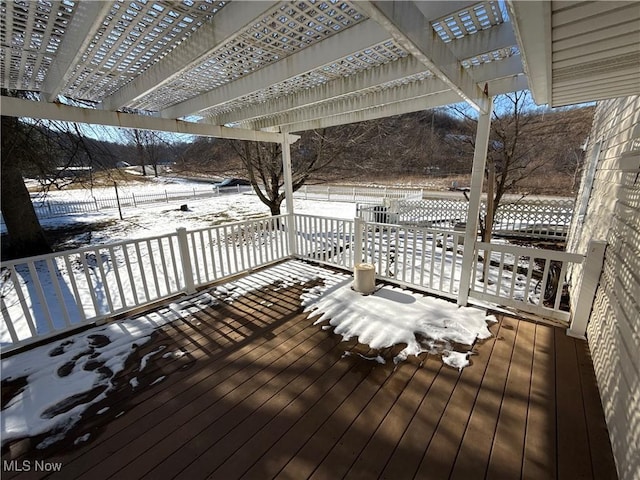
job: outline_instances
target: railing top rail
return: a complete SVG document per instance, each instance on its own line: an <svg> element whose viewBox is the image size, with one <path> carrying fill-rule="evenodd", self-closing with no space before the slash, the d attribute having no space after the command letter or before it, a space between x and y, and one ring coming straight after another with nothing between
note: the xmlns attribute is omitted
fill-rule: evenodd
<svg viewBox="0 0 640 480"><path fill-rule="evenodd" d="M316 218L331 220L337 221L352 222L355 220L348 218L333 217L317 215L309 214L295 213L294 215L295 217Z"/></svg>
<svg viewBox="0 0 640 480"><path fill-rule="evenodd" d="M239 221L224 223L212 226L205 227L197 229L192 229L188 230L188 233L198 233L209 230L220 228L226 228L239 226L259 222L268 221L276 219L280 219L287 218L288 214L282 214L277 216L273 216L266 214L262 217Z"/></svg>
<svg viewBox="0 0 640 480"><path fill-rule="evenodd" d="M465 232L451 229L442 229L430 227L416 226L412 225L398 224L375 222L365 220L361 220L366 226L385 227L390 227L407 230L419 231L435 235L443 235L443 236L455 234L462 236L464 236Z"/></svg>
<svg viewBox="0 0 640 480"><path fill-rule="evenodd" d="M4 261L0 263L0 266L5 267L12 266L17 264L35 262L66 255L81 254L86 252L109 248L117 248L126 245L130 245L137 242L143 242L175 237L177 236L177 232L171 232L171 233L135 239L130 239L117 242L113 242L102 244L96 244L89 246L81 247L76 249L66 250L34 256Z"/></svg>

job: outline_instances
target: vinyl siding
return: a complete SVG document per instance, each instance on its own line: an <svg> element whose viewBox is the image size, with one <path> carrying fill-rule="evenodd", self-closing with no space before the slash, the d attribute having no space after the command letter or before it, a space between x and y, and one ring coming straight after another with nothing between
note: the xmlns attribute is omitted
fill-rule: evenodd
<svg viewBox="0 0 640 480"><path fill-rule="evenodd" d="M638 166L640 155L640 96L633 96L599 103L595 114L576 211L568 240L568 251L585 253L589 240L607 240L605 261L587 330L587 335L620 478L624 480L640 480L640 330L640 170ZM576 269L572 273L571 282L575 291L580 272ZM574 303L578 292L572 291ZM592 182L588 177L591 170Z"/></svg>

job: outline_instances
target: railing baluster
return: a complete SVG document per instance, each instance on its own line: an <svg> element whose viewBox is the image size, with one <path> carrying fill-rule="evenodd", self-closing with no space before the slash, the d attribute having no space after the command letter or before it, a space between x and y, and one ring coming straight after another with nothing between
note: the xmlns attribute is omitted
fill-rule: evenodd
<svg viewBox="0 0 640 480"><path fill-rule="evenodd" d="M84 310L84 306L81 299L78 288L73 269L70 263L69 256L68 254L63 254L63 257L68 274L69 279L71 284L78 311L80 315L80 321L85 323L86 319L86 315Z"/></svg>
<svg viewBox="0 0 640 480"><path fill-rule="evenodd" d="M145 295L144 300L146 302L150 301L150 296L144 267L144 263L142 257L140 249L140 244L137 240L134 244L137 262L142 282L143 290Z"/></svg>
<svg viewBox="0 0 640 480"><path fill-rule="evenodd" d="M450 237L451 238L452 252L451 270L449 286L449 293L454 293L454 288L456 276L456 270L458 251L458 239L456 233L457 232L453 232Z"/></svg>
<svg viewBox="0 0 640 480"><path fill-rule="evenodd" d="M51 256L45 260L49 274L54 290L56 296L61 309L64 322L67 327L71 327L71 320L66 304L64 296L61 289L60 284L58 277L58 273L57 263L54 267L54 261L53 263Z"/></svg>
<svg viewBox="0 0 640 480"><path fill-rule="evenodd" d="M136 283L134 279L132 265L130 259L128 248L126 244L122 246L123 252L123 256L127 270L129 280L129 284L130 288L133 293L134 297L134 303L136 306L140 304L140 300L138 296L138 290L136 287Z"/></svg>
<svg viewBox="0 0 640 480"><path fill-rule="evenodd" d="M86 257L88 249L80 253L79 255L85 278L90 294L92 300L94 311L94 316L99 316L101 313L98 302L95 290L96 290L96 285L94 285L91 279L89 272L89 268L87 264Z"/></svg>
<svg viewBox="0 0 640 480"><path fill-rule="evenodd" d="M564 283L566 277L567 267L568 262L563 260L558 280L558 284L556 288L555 295L554 310L559 310L561 302Z"/></svg>
<svg viewBox="0 0 640 480"><path fill-rule="evenodd" d="M118 293L118 297L120 300L121 308L125 308L127 306L121 279L117 260L114 248L112 245L107 247L111 260L112 258L112 267L116 280L116 284Z"/></svg>
<svg viewBox="0 0 640 480"><path fill-rule="evenodd" d="M31 282L35 289L37 297L40 303L43 315L50 332L54 332L56 330L54 325L53 320L50 309L48 305L40 279L33 261L28 263L28 267L31 278Z"/></svg>
<svg viewBox="0 0 640 480"><path fill-rule="evenodd" d="M202 258L202 262L201 263L204 270L204 283L211 281L211 277L209 275L209 271L207 253L208 249L206 247L204 237L204 232L199 230L198 234L200 246L200 250Z"/></svg>
<svg viewBox="0 0 640 480"><path fill-rule="evenodd" d="M166 261L165 248L163 244L163 239L162 237L157 239L161 263L163 278L164 276L165 294L166 295L172 294L172 290L170 286L169 276L169 270ZM164 239L169 245L172 238L168 237Z"/></svg>

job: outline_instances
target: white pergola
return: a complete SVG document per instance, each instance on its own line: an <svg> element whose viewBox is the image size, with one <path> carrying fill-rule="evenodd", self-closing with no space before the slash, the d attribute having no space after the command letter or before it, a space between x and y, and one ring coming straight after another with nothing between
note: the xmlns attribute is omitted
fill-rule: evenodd
<svg viewBox="0 0 640 480"><path fill-rule="evenodd" d="M3 90L1 115L50 119L219 137L282 143L288 211L293 211L289 146L296 138L291 133L418 111L465 101L479 112L469 219L477 219L494 95L530 88L537 103L560 106L640 93L640 8L636 1L379 1L301 0L297 1L139 0L86 1L2 0L0 76ZM8 91L31 91L30 100L15 98ZM470 220L466 235L475 237L476 226Z"/></svg>

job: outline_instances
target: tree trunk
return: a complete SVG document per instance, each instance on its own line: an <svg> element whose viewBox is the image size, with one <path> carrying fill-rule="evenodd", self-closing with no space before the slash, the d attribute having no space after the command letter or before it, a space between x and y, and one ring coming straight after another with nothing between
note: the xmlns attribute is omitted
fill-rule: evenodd
<svg viewBox="0 0 640 480"><path fill-rule="evenodd" d="M272 216L277 216L281 215L281 204L279 203L277 204L273 203L269 205L269 206L271 213Z"/></svg>
<svg viewBox="0 0 640 480"><path fill-rule="evenodd" d="M51 249L45 237L44 232L37 217L19 167L12 158L2 154L1 192L1 208L8 234L9 242L7 250L3 252L3 257L12 258L18 258L50 253Z"/></svg>

